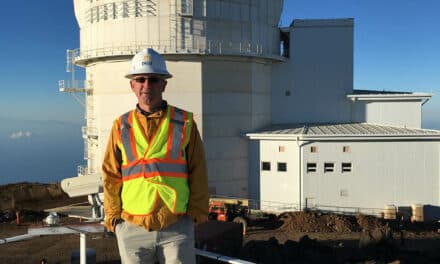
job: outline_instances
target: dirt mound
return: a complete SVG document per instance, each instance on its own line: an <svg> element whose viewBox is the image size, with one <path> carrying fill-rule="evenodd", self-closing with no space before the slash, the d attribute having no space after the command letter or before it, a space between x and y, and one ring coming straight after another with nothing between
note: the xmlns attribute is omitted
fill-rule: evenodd
<svg viewBox="0 0 440 264"><path fill-rule="evenodd" d="M43 211L45 209L68 205L71 204L87 202L87 197L70 198L62 190L60 184L56 183L51 184L33 183L19 183L3 185L0 185L0 223L15 221L18 214L21 222L33 222L40 221L47 215Z"/></svg>
<svg viewBox="0 0 440 264"><path fill-rule="evenodd" d="M11 210L26 210L41 211L45 209L75 203L87 202L87 197L69 198L67 194L63 192L59 183L44 184L40 183L29 183L25 182L23 183L17 183L4 185L0 185L0 211Z"/></svg>
<svg viewBox="0 0 440 264"><path fill-rule="evenodd" d="M39 206L46 201L61 200L69 198L62 190L59 184L52 184L30 183L16 183L14 184L0 185L0 210L17 209L43 209Z"/></svg>
<svg viewBox="0 0 440 264"><path fill-rule="evenodd" d="M287 212L283 213L279 216L279 220L283 223L279 229L290 232L334 232L338 233L351 232L369 231L377 229L383 229L387 224L384 220L376 217L359 214L355 216L350 215L330 214L319 212L302 212Z"/></svg>
<svg viewBox="0 0 440 264"><path fill-rule="evenodd" d="M357 214L356 217L357 223L362 231L369 231L377 229L384 229L385 226L387 226L387 222L384 219L366 215L361 214Z"/></svg>

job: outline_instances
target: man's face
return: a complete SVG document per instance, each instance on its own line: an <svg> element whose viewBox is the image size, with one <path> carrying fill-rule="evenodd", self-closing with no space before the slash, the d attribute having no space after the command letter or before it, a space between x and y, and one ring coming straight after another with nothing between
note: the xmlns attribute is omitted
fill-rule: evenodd
<svg viewBox="0 0 440 264"><path fill-rule="evenodd" d="M165 90L165 88L167 83L165 79L159 75L144 74L140 75L135 75L130 81L131 89L135 94L138 100L139 106L146 108L145 110L152 110L152 108L158 107L162 102L162 94Z"/></svg>

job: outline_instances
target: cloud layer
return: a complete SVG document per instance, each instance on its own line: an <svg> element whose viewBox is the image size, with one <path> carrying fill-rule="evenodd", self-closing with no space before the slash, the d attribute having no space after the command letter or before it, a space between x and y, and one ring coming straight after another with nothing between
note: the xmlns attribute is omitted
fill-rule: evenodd
<svg viewBox="0 0 440 264"><path fill-rule="evenodd" d="M32 132L28 131L19 131L17 132L13 133L9 136L12 140L13 139L28 138L32 136Z"/></svg>

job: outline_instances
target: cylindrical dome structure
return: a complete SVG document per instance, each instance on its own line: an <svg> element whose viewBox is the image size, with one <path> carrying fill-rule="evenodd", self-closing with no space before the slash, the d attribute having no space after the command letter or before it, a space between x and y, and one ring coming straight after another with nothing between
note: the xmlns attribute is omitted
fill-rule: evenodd
<svg viewBox="0 0 440 264"><path fill-rule="evenodd" d="M170 79L164 97L168 102L193 112L204 141L209 173L209 183L213 193L245 197L249 195L248 140L240 136L242 132L252 130L271 123L270 87L271 79L271 64L282 59L280 55L280 41L278 23L281 13L283 1L278 0L74 0L75 12L80 28L80 48L75 57L75 63L86 68L86 111L87 127L83 129L87 152L87 173L98 173L112 123L117 116L134 107L136 101L124 76L128 71L131 57L141 49L152 48L163 54L167 60L168 69L174 77Z"/></svg>
<svg viewBox="0 0 440 264"><path fill-rule="evenodd" d="M132 55L146 46L151 47L162 53L172 54L177 53L240 55L248 55L266 57L277 57L279 53L279 34L278 23L282 8L282 0L124 0L75 0L75 12L80 29L80 60L116 55Z"/></svg>

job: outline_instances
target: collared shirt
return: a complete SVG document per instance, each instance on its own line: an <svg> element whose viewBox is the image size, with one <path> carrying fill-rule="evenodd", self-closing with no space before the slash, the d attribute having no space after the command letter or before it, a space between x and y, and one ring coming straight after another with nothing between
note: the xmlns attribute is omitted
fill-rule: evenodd
<svg viewBox="0 0 440 264"><path fill-rule="evenodd" d="M142 226L148 230L160 230L178 221L179 216L174 214L158 199L159 202L152 214L145 216L134 216L127 213L122 210L121 199L120 195L122 187L121 162L121 153L117 145L118 123L114 122L105 154L102 168L103 172L104 204L105 216L105 225L110 231L114 231L114 227L115 219L123 219L137 225ZM194 122L189 141L186 151L189 175L188 180L190 191L187 214L191 216L196 223L202 223L207 220L209 199L208 186L207 168L202 141L196 125ZM136 106L136 117L144 131L148 141L153 136L165 114L168 103L164 100L160 107L151 113L145 111Z"/></svg>
<svg viewBox="0 0 440 264"><path fill-rule="evenodd" d="M163 99L161 105L153 109L151 113L144 110L140 108L139 104L136 105L136 110L143 114L143 115L147 117L153 113L161 111L165 111L168 105L167 101Z"/></svg>

